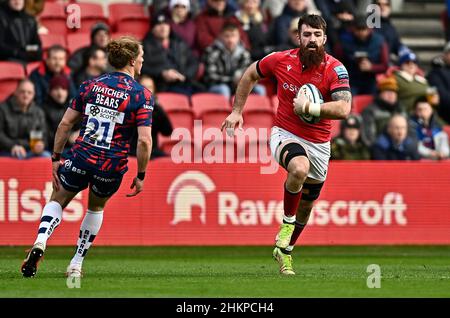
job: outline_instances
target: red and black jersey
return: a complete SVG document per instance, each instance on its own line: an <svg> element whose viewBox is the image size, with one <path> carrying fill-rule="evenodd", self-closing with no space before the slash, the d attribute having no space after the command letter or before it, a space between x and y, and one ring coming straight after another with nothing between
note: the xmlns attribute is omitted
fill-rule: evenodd
<svg viewBox="0 0 450 318"><path fill-rule="evenodd" d="M130 147L130 142L136 126L151 126L154 101L152 93L137 82L130 76L121 72L112 72L85 82L81 85L77 95L68 107L83 114L81 130L75 144L72 149L72 154L89 166L100 171L125 173L128 154Z"/></svg>
<svg viewBox="0 0 450 318"><path fill-rule="evenodd" d="M323 143L330 140L331 124L331 120L327 119L322 119L314 124L307 123L300 119L293 111L293 100L297 94L301 86L308 83L315 85L321 93L325 102L331 101L331 94L338 91L343 90L350 91L348 72L341 62L330 55L326 54L323 62L318 67L304 68L299 57L299 49L271 53L257 62L257 71L261 77L275 77L277 81L277 96L279 100L279 104L275 121L275 125L287 130L296 135L309 141L317 143Z"/></svg>

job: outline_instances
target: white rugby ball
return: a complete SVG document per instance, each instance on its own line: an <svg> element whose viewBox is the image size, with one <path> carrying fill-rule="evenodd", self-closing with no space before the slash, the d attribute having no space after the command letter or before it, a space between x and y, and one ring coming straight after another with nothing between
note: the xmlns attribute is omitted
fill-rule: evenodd
<svg viewBox="0 0 450 318"><path fill-rule="evenodd" d="M301 94L305 95L308 98L310 102L318 104L323 104L324 102L323 97L320 91L315 85L308 83L300 87L299 92L298 90L297 97ZM299 116L303 121L310 124L314 124L320 121L320 117L313 116L308 114L303 114Z"/></svg>

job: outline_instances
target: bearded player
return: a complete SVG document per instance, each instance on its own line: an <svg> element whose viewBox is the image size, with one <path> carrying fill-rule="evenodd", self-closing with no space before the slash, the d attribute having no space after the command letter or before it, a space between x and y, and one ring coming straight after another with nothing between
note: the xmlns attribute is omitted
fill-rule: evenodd
<svg viewBox="0 0 450 318"><path fill-rule="evenodd" d="M307 224L314 202L319 196L327 175L328 164L330 156L330 142L331 120L345 119L351 111L351 97L348 74L341 62L325 52L324 46L326 42L326 22L319 15L304 15L299 19L298 26L300 48L291 50L272 53L249 66L238 85L232 113L226 118L222 125L231 136L236 126L242 129L243 121L242 112L247 98L253 87L261 78L274 77L277 81L277 95L279 103L274 125L271 131L270 144L271 151L275 159L288 173L284 186L284 209L283 222L275 239L276 245L273 254L280 267L280 274L294 275L291 253L299 236ZM303 93L297 94L300 87L307 83L315 85L323 96L324 104L313 103Z"/></svg>

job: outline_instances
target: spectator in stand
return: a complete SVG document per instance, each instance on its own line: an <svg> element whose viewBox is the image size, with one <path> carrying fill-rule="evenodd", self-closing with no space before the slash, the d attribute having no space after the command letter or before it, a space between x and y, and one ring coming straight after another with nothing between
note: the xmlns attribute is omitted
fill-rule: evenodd
<svg viewBox="0 0 450 318"><path fill-rule="evenodd" d="M66 64L67 52L61 45L54 45L48 49L47 57L45 61L42 62L40 66L31 73L29 77L35 86L35 100L38 105L42 104L49 91L49 83L51 78L56 75L62 74L68 78L70 84L69 87L69 97L71 98L76 95L76 89L72 81L70 68Z"/></svg>
<svg viewBox="0 0 450 318"><path fill-rule="evenodd" d="M16 62L26 63L42 59L42 48L40 39L38 35L38 28L36 19L25 12L25 0L8 0L0 5L0 60L18 61Z"/></svg>
<svg viewBox="0 0 450 318"><path fill-rule="evenodd" d="M411 116L410 121L410 125L412 129L416 134L418 142L418 152L422 158L438 160L447 159L450 153L448 137L446 133L442 129L442 127L439 123L432 107L425 96L423 96L418 98L415 102L414 115Z"/></svg>
<svg viewBox="0 0 450 318"><path fill-rule="evenodd" d="M387 71L389 61L388 54L388 47L382 36L372 31L367 25L365 16L357 16L354 20L353 28L351 33L343 33L340 40L336 53L337 57L341 57L344 65L346 66L350 76L350 83L353 95L368 94L376 94L376 75Z"/></svg>
<svg viewBox="0 0 450 318"><path fill-rule="evenodd" d="M105 50L95 46L90 48L83 53L83 65L79 71L74 75L74 81L77 88L81 83L85 81L99 76L106 72L108 66L107 57Z"/></svg>
<svg viewBox="0 0 450 318"><path fill-rule="evenodd" d="M375 3L379 6L380 10L380 20L381 24L380 27L374 28L375 32L376 32L383 36L388 46L391 55L398 56L402 44L396 28L392 23L390 18L391 14L391 0L376 0Z"/></svg>
<svg viewBox="0 0 450 318"><path fill-rule="evenodd" d="M331 159L338 160L370 160L370 153L367 147L363 142L361 138L361 123L360 118L356 115L351 115L346 119L342 123L340 136L336 137L333 141L331 147Z"/></svg>
<svg viewBox="0 0 450 318"><path fill-rule="evenodd" d="M142 69L142 73L155 79L158 91L167 91L184 94L189 96L198 91L199 88L195 80L198 69L199 63L197 59L189 48L188 45L171 31L169 19L167 15L163 13L159 13L152 18L152 28L146 36L143 42L144 52L144 61Z"/></svg>
<svg viewBox="0 0 450 318"><path fill-rule="evenodd" d="M379 135L385 130L390 118L395 114L401 113L406 116L406 113L403 112L398 102L398 86L395 77L391 76L382 78L377 82L378 94L373 103L366 107L362 112L363 125L362 134L362 138L366 145L371 146Z"/></svg>
<svg viewBox="0 0 450 318"><path fill-rule="evenodd" d="M298 25L298 23L300 18L294 18L291 22L289 29L289 35L288 42L275 47L274 51L281 51L293 49L297 49L299 46Z"/></svg>
<svg viewBox="0 0 450 318"><path fill-rule="evenodd" d="M170 24L171 30L187 43L190 49L194 52L196 52L195 42L196 28L195 22L193 20L190 11L190 0L170 0L170 13L171 19Z"/></svg>
<svg viewBox="0 0 450 318"><path fill-rule="evenodd" d="M158 136L160 134L167 137L171 135L173 130L172 124L169 118L163 108L159 103L157 97L155 85L153 79L148 76L144 75L140 77L139 82L142 85L153 93L154 101L154 106L152 116L152 145L151 160L162 157L168 156L168 154L163 151L159 148ZM137 128L130 144L130 155L136 156L136 149L138 133L137 135Z"/></svg>
<svg viewBox="0 0 450 318"><path fill-rule="evenodd" d="M372 158L375 160L419 160L420 158L418 151L417 143L414 138L408 136L408 122L406 117L400 114L395 114L389 120L386 132L380 135L372 147Z"/></svg>
<svg viewBox="0 0 450 318"><path fill-rule="evenodd" d="M150 16L152 16L157 13L166 10L171 7L170 6L170 0L146 0L142 1L143 0L134 2L143 2L145 7L149 7L149 12ZM190 0L190 12L194 18L199 12L200 12L202 7L204 6L204 1L206 0Z"/></svg>
<svg viewBox="0 0 450 318"><path fill-rule="evenodd" d="M196 36L196 43L198 51L203 54L205 49L213 43L218 37L224 24L229 22L233 22L239 25L239 30L242 42L246 48L250 48L250 44L247 35L241 27L239 22L234 15L234 12L225 0L207 0L205 9L195 19L197 33Z"/></svg>
<svg viewBox="0 0 450 318"><path fill-rule="evenodd" d="M24 159L34 157L49 157L52 155L47 151L45 151L46 129L45 115L41 108L36 105L34 101L34 85L30 80L24 79L19 84L14 94L5 101L4 103L0 104L0 155L14 157L20 159Z"/></svg>
<svg viewBox="0 0 450 318"><path fill-rule="evenodd" d="M334 52L335 47L341 37L343 33L351 33L352 28L355 15L355 9L352 3L348 1L341 1L340 3L336 4L333 15L330 17L328 22L330 26L327 30L327 37L328 37L326 45L327 45L330 51Z"/></svg>
<svg viewBox="0 0 450 318"><path fill-rule="evenodd" d="M91 43L89 46L83 47L79 49L72 53L68 62L68 65L74 73L78 72L83 66L83 57L85 53L89 50L94 47L102 48L102 49L106 50L106 47L110 40L110 29L108 25L102 22L100 22L93 25L91 29Z"/></svg>
<svg viewBox="0 0 450 318"><path fill-rule="evenodd" d="M289 35L288 37L288 32L292 19L297 18L307 13L313 13L308 6L308 2L305 0L288 0L283 10L281 15L276 18L273 22L270 28L269 35L269 39L270 43L276 46L288 43Z"/></svg>
<svg viewBox="0 0 450 318"><path fill-rule="evenodd" d="M251 49L250 51L252 60L258 60L270 53L266 45L267 43L266 34L268 30L268 26L265 20L265 18L260 8L261 0L239 0L240 8L235 14L237 19L246 33L251 44Z"/></svg>
<svg viewBox="0 0 450 318"><path fill-rule="evenodd" d="M205 71L204 78L205 84L209 86L209 92L221 94L228 98L234 93L238 83L244 72L251 62L250 54L240 43L240 36L238 27L233 23L226 23L222 30L219 39L214 42L211 46L207 48L204 57ZM265 95L265 91L264 86L258 84L254 87L253 92L259 95Z"/></svg>
<svg viewBox="0 0 450 318"><path fill-rule="evenodd" d="M430 85L436 87L438 91L440 104L437 109L439 116L450 126L450 42L448 42L444 49L443 55L433 60L433 66L430 72L427 77Z"/></svg>
<svg viewBox="0 0 450 318"><path fill-rule="evenodd" d="M49 92L42 106L45 116L47 128L47 149L53 151L55 133L60 122L67 108L69 100L69 81L65 75L56 75L50 80L49 87ZM75 141L79 134L78 124L73 130L65 147L67 151Z"/></svg>
<svg viewBox="0 0 450 318"><path fill-rule="evenodd" d="M400 69L395 71L394 72L399 88L398 95L399 103L408 114L412 114L415 100L419 97L426 95L430 98L429 102L436 108L439 104L440 100L438 90L434 87L430 87L425 77L423 77L417 63L417 58L415 54L408 49L407 49L400 53L399 60Z"/></svg>

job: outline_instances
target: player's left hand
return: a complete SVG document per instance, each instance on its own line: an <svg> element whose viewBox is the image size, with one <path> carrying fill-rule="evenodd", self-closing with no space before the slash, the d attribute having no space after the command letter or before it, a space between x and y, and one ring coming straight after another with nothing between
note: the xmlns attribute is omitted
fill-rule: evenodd
<svg viewBox="0 0 450 318"><path fill-rule="evenodd" d="M134 192L126 195L127 197L131 197L135 196L141 192L142 192L144 183L144 181L139 179L140 178L135 177L133 180L132 185L131 183L130 189L131 189L135 188Z"/></svg>
<svg viewBox="0 0 450 318"><path fill-rule="evenodd" d="M305 105L308 100L307 96L304 94L298 94L298 95L293 101L293 110L296 115L301 115L304 113Z"/></svg>

